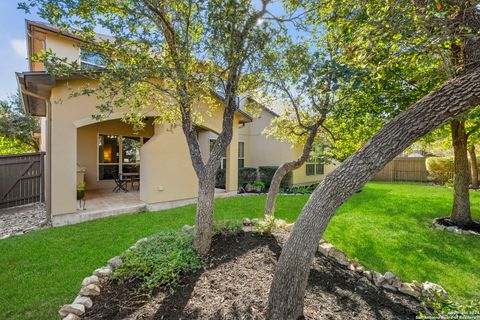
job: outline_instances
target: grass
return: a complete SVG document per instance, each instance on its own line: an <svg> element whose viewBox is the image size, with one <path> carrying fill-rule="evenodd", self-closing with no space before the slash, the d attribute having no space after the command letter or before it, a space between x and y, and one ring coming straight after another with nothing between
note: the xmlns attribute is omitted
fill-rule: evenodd
<svg viewBox="0 0 480 320"><path fill-rule="evenodd" d="M452 190L418 184L397 184L372 182L341 207L326 231L325 238L348 253L350 257L356 258L369 268L382 272L391 271L407 280L431 281L441 284L456 298L480 299L480 279L478 275L480 262L480 242L478 236L452 234L435 230L429 227L433 217L449 214L452 198ZM194 205L160 212L121 216L58 228L47 229L0 241L0 319L52 319L57 317L59 307L75 298L83 278L91 274L94 269L104 265L109 258L120 254L140 238L162 231L172 231L194 222ZM215 204L215 218L228 220L261 217L265 196L252 196L217 200ZM277 203L277 216L291 222L295 221L308 196L281 196ZM471 207L475 218L480 219L480 193L471 193Z"/></svg>

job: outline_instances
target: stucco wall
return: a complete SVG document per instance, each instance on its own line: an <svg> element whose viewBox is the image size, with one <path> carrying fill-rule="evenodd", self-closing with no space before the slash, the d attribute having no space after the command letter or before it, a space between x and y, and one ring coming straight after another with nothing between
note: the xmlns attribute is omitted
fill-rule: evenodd
<svg viewBox="0 0 480 320"><path fill-rule="evenodd" d="M46 50L51 49L58 57L67 58L67 61L72 62L78 60L80 55L80 52L78 43L67 37L61 36L55 34L47 33L46 38Z"/></svg>
<svg viewBox="0 0 480 320"><path fill-rule="evenodd" d="M198 185L197 177L193 168L186 140L181 128L162 125L155 125L155 135L141 148L141 161L140 172L141 178L140 199L148 203L153 203L176 200L193 198L197 195Z"/></svg>
<svg viewBox="0 0 480 320"><path fill-rule="evenodd" d="M265 128L269 126L274 116L270 113L262 109L260 116L251 123L248 123L243 127L239 129L239 141L245 141L245 148L246 166L250 167L269 166L277 166L293 159L293 148L288 142L281 142L274 138L269 137L265 137L262 133Z"/></svg>
<svg viewBox="0 0 480 320"><path fill-rule="evenodd" d="M91 115L98 114L96 107L100 102L93 96L82 96L70 98L71 88L77 89L85 85L96 86L95 81L83 79L59 82L51 93L52 111L52 215L76 212L76 175L77 163L87 167L87 177L86 181L88 188L95 188L112 187L111 182L97 181L97 133L133 135L131 127L118 121L109 121L97 124ZM164 127L154 132L151 126L143 136L153 136L152 140L143 146L141 152L141 199L149 203L191 198L196 196L197 180L193 170L186 141L181 128L177 127L171 132ZM204 103L197 103L194 108L199 112L205 114L204 121L198 124L213 132L221 129L223 109L207 110L208 106ZM236 191L236 168L232 167L230 188ZM111 115L111 119L118 119L127 110L127 106L123 109L117 110ZM237 159L237 148L231 148L230 153L233 158ZM240 116L236 113L234 122L237 127L240 120ZM146 116L155 116L154 110Z"/></svg>
<svg viewBox="0 0 480 320"><path fill-rule="evenodd" d="M77 135L77 162L79 166L86 167L86 186L88 190L93 189L113 188L115 184L113 181L103 180L98 180L98 134L118 135L134 137L151 137L154 133L152 122L151 119L145 129L139 132L134 132L131 126L119 120L110 120L93 124L78 128Z"/></svg>

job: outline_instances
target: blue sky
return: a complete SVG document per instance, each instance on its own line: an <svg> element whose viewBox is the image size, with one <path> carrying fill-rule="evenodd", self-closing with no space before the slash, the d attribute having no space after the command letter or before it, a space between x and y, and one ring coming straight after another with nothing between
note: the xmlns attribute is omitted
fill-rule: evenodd
<svg viewBox="0 0 480 320"><path fill-rule="evenodd" d="M19 0L0 0L0 43L2 44L0 47L0 101L15 93L17 89L17 85L15 76L15 72L27 71L26 47L25 30L25 19L37 21L42 21L39 17L34 14L25 14L23 10L18 10L17 5ZM269 9L277 15L283 11L277 2ZM97 32L106 33L105 30L97 30Z"/></svg>
<svg viewBox="0 0 480 320"><path fill-rule="evenodd" d="M15 72L23 71L27 71L26 49L25 30L25 19L40 20L37 16L31 14L27 15L22 11L17 9L17 0L0 0L0 44L1 42L0 51L0 99L4 99L10 95L15 93L17 88Z"/></svg>

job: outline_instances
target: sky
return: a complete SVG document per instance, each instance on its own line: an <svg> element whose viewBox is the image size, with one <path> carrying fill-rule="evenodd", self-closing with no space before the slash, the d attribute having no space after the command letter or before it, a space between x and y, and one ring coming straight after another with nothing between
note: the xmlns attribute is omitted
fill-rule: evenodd
<svg viewBox="0 0 480 320"><path fill-rule="evenodd" d="M25 29L25 19L37 21L42 21L42 19L33 13L28 15L22 10L17 9L17 5L20 0L0 0L0 91L0 100L4 100L11 95L16 93L17 87L15 72L28 71L27 61ZM275 4L269 9L276 14L282 13L281 5ZM97 30L97 32L108 33L106 30Z"/></svg>
<svg viewBox="0 0 480 320"><path fill-rule="evenodd" d="M15 76L15 72L28 71L27 62L25 30L25 19L40 21L41 19L35 15L31 14L27 15L21 10L17 9L18 0L0 0L0 88L0 101L17 92L17 85Z"/></svg>

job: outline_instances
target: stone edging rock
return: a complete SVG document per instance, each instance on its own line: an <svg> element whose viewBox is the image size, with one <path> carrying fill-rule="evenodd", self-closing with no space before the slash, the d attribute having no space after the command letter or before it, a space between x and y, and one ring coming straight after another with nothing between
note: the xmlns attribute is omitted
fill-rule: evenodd
<svg viewBox="0 0 480 320"><path fill-rule="evenodd" d="M440 285L427 281L423 283L420 283L414 280L410 283L404 282L398 277L391 272L387 272L383 275L376 271L367 270L356 261L348 259L345 253L337 249L332 245L323 239L321 239L319 243L318 252L327 257L331 258L341 265L342 265L355 272L362 275L375 285L378 287L387 289L395 292L398 291L404 294L412 296L416 298L427 298L438 297L445 300L448 298L448 294Z"/></svg>
<svg viewBox="0 0 480 320"><path fill-rule="evenodd" d="M442 219L442 217L438 217L440 218L435 218L432 223L432 226L437 229L439 230L451 232L459 234L467 234L480 235L480 233L470 230L463 230L459 228L456 226L445 226L438 222L439 219Z"/></svg>
<svg viewBox="0 0 480 320"><path fill-rule="evenodd" d="M325 256L330 258L349 269L362 275L378 287L384 288L393 291L397 291L418 298L424 298L439 297L442 299L448 299L448 294L440 285L429 282L419 283L414 280L410 283L404 282L398 277L391 272L387 272L383 275L379 272L367 270L356 261L349 259L346 254L321 238L318 248L318 252ZM115 269L124 263L117 255L108 261L106 266L96 269L91 276L85 278L82 282L80 291L74 301L70 304L63 305L59 311L60 316L64 320L80 320L82 315L93 306L92 298L100 294L102 286ZM126 251L135 250L143 243L147 242L149 238L142 238ZM289 231L293 228L293 224L286 224L283 229ZM192 229L194 227L188 226L183 226L183 231Z"/></svg>
<svg viewBox="0 0 480 320"><path fill-rule="evenodd" d="M115 269L123 264L122 260L117 255L108 261L106 266L96 269L91 276L85 278L82 282L80 291L74 301L70 304L63 305L59 311L60 316L64 320L79 320L86 310L92 307L93 303L91 298L100 294L102 286ZM149 238L142 238L133 245L127 251L136 249L143 243L147 242Z"/></svg>

